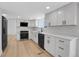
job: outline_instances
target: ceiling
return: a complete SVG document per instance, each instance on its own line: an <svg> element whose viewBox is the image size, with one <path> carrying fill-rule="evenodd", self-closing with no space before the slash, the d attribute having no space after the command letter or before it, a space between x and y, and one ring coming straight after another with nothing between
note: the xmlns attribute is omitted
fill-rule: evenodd
<svg viewBox="0 0 79 59"><path fill-rule="evenodd" d="M47 13L56 9L60 7L69 3L70 2L0 2L0 8L5 9L3 10L7 10L7 13L11 15L23 17L28 17L40 15ZM50 6L50 9L48 10L46 10L46 6Z"/></svg>

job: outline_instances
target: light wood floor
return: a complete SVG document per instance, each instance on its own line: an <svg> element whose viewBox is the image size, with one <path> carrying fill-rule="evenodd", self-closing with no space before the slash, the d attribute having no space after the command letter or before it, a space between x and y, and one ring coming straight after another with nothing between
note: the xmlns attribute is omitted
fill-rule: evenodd
<svg viewBox="0 0 79 59"><path fill-rule="evenodd" d="M29 40L19 41L13 38L12 38L8 40L8 45L2 56L7 57L50 57L50 56L47 52L43 50L36 44L31 40Z"/></svg>

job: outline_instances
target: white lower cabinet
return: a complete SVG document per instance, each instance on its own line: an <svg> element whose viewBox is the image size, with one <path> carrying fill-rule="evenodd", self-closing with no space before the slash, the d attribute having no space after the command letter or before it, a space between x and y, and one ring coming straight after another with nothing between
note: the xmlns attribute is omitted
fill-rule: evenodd
<svg viewBox="0 0 79 59"><path fill-rule="evenodd" d="M68 57L69 55L69 53L70 41L65 39L57 38L56 41L56 56L61 57Z"/></svg>
<svg viewBox="0 0 79 59"><path fill-rule="evenodd" d="M69 39L65 37L66 38L56 37L58 36L47 35L46 33L45 38L45 42L44 46L45 50L49 52L52 56L59 57L75 57L77 52L76 50L76 46L77 38L76 39L72 38L70 39L69 37Z"/></svg>
<svg viewBox="0 0 79 59"><path fill-rule="evenodd" d="M54 56L55 56L55 42L54 38L48 35L45 35L45 39L44 44L45 42L44 47L48 52ZM53 48L52 49L52 47L53 47Z"/></svg>
<svg viewBox="0 0 79 59"><path fill-rule="evenodd" d="M36 43L38 44L38 32L34 32L33 30L32 35L32 40Z"/></svg>
<svg viewBox="0 0 79 59"><path fill-rule="evenodd" d="M38 44L38 33L36 31L34 37L36 43Z"/></svg>

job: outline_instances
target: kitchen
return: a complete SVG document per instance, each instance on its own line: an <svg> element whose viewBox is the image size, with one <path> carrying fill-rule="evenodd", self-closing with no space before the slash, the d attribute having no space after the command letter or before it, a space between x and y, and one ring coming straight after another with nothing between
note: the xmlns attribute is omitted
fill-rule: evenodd
<svg viewBox="0 0 79 59"><path fill-rule="evenodd" d="M44 5L44 8L46 5L46 12L43 8L42 12L43 10L45 13L46 14L40 13L42 14L36 14L36 15L31 17L29 16L26 18L18 16L19 17L15 17L9 18L11 17L6 18L8 19L7 23L8 23L7 27L8 25L8 32L7 30L8 34L7 32L8 38L8 40L11 40L11 38L13 39L14 37L17 41L18 43L19 41L22 42L30 40L34 42L34 44L39 46L40 48L38 49L42 49L46 54L51 56L51 57L55 56L53 57L78 57L79 55L79 48L78 43L79 45L78 41L79 43L78 37L79 39L78 33L79 35L79 29L78 31L79 27L78 15L79 11L78 13L79 6L79 3L75 2L68 2L70 3L63 2L57 3L53 2L43 3L45 2L41 3L41 2L39 3L24 3L29 5L30 4L34 5L33 4L39 5L37 4L41 5L39 7L42 5ZM0 54L2 54L2 50L0 47ZM54 7L54 10L52 4L53 4L57 7ZM3 13L7 12L2 10L0 10L4 12ZM39 55L34 55L34 57L38 56ZM41 55L42 51L41 53L37 53L40 55ZM10 45L11 43L13 41L10 41ZM0 18L0 23L1 23L1 19ZM2 15L6 17L6 16L2 14ZM1 35L0 33L0 37L1 39ZM60 5L59 6L59 7L56 6ZM22 44L20 43L19 43L20 45ZM0 32L1 34L1 29ZM17 44L16 42L15 44ZM1 43L0 45L1 47ZM22 56L21 54L20 56ZM1 27L1 24L0 25ZM14 43L13 44L14 46Z"/></svg>

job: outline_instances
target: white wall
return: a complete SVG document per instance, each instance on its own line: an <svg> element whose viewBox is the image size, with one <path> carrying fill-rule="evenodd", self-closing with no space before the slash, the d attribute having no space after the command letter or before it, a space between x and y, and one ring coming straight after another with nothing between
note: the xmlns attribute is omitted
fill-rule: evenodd
<svg viewBox="0 0 79 59"><path fill-rule="evenodd" d="M16 35L16 19L12 18L8 19L8 35Z"/></svg>

